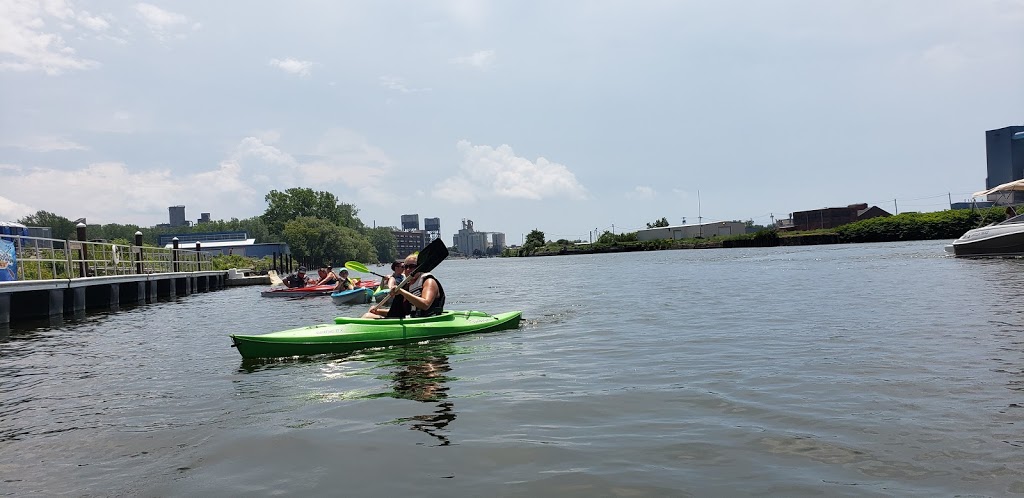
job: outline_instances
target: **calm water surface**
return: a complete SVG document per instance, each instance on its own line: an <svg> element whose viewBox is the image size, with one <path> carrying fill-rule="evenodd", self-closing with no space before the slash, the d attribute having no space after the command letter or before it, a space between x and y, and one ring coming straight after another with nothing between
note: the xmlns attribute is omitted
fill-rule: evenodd
<svg viewBox="0 0 1024 498"><path fill-rule="evenodd" d="M359 314L365 307L337 307L326 297L291 300L259 298L259 287L231 289L57 323L10 329L0 344L0 495L140 495L144 496L275 494L374 496L726 496L1001 496L1024 494L1024 318L1020 307L1024 260L959 260L944 256L941 241L767 249L695 250L523 259L448 260L438 268L451 309L524 310L524 323L519 329L363 353L270 362L244 362L230 345L228 333L263 333Z"/></svg>

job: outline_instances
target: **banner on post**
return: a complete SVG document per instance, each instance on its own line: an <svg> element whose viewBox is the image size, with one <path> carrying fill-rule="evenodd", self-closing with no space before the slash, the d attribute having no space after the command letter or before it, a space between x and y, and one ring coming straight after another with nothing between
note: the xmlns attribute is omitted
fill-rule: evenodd
<svg viewBox="0 0 1024 498"><path fill-rule="evenodd" d="M0 281L16 281L18 277L15 244L8 240L0 239Z"/></svg>

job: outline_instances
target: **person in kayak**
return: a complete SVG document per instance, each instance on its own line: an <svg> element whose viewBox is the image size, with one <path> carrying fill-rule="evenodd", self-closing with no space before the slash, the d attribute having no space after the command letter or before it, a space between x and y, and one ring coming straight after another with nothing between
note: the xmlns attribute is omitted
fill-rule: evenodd
<svg viewBox="0 0 1024 498"><path fill-rule="evenodd" d="M288 288L299 288L307 286L311 283L306 276L306 267L299 267L297 273L290 275L283 280L285 284Z"/></svg>
<svg viewBox="0 0 1024 498"><path fill-rule="evenodd" d="M340 275L338 275L338 279L337 284L334 290L336 292L338 292L355 289L355 285L352 280L348 276L348 271L349 270L345 269L340 270Z"/></svg>
<svg viewBox="0 0 1024 498"><path fill-rule="evenodd" d="M399 285L391 289L390 296L393 300L391 308L377 308L363 315L364 318L385 318L424 317L442 314L445 301L445 293L439 281L430 273L419 272L413 273L417 266L417 255L412 255L406 258L402 266L405 280L409 280L406 285Z"/></svg>
<svg viewBox="0 0 1024 498"><path fill-rule="evenodd" d="M381 289L388 290L400 284L404 278L403 271L403 262L397 260L392 262L391 267L393 273L383 278L382 279L379 288Z"/></svg>
<svg viewBox="0 0 1024 498"><path fill-rule="evenodd" d="M338 275L333 272L332 265L327 264L321 271L320 280L316 284L317 286L322 285L329 285L336 284L340 279Z"/></svg>

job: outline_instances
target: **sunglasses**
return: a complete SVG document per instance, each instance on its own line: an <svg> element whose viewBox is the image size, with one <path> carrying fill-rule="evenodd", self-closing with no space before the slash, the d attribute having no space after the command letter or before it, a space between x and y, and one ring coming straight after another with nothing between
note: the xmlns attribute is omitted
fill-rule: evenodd
<svg viewBox="0 0 1024 498"><path fill-rule="evenodd" d="M413 269L417 267L419 265L415 264L403 264L402 266L407 269Z"/></svg>

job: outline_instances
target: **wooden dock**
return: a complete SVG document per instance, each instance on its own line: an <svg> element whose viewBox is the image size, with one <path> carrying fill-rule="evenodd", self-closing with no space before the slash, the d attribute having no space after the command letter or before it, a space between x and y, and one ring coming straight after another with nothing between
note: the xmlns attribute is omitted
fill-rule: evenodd
<svg viewBox="0 0 1024 498"><path fill-rule="evenodd" d="M227 271L197 271L190 272L84 277L80 278L0 282L0 326L19 321L59 316L72 316L88 309L116 309L123 304L148 304L175 297L217 290L226 286Z"/></svg>

